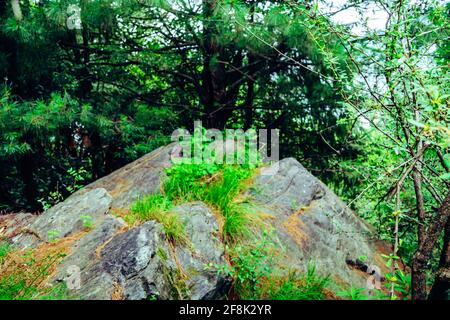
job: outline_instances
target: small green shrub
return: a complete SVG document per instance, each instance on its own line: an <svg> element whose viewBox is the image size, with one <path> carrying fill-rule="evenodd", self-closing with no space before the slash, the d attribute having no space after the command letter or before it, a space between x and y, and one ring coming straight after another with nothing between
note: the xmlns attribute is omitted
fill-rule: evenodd
<svg viewBox="0 0 450 320"><path fill-rule="evenodd" d="M215 266L220 272L232 277L234 280L234 289L240 299L247 299L251 300L258 299L285 300L316 300L325 299L326 288L330 281L328 276L319 276L316 271L314 265L309 265L306 273L302 273L294 270L285 275L276 269L277 261L283 258L276 255L278 251L276 246L265 238L252 247L245 247L237 246L231 254L231 259L232 267L226 266Z"/></svg>
<svg viewBox="0 0 450 320"><path fill-rule="evenodd" d="M321 300L325 299L325 289L330 281L328 276L320 276L318 275L314 266L310 265L305 275L297 272L292 272L286 277L279 279L272 280L270 283L267 298L271 300Z"/></svg>
<svg viewBox="0 0 450 320"><path fill-rule="evenodd" d="M399 269L395 271L395 275L397 279L397 281L394 286L394 289L401 294L402 298L402 299L407 300L411 299L411 276L410 274L406 274L401 270Z"/></svg>
<svg viewBox="0 0 450 320"><path fill-rule="evenodd" d="M59 238L60 234L61 233L57 230L52 230L54 229L47 231L47 236L50 242L54 242L55 241Z"/></svg>
<svg viewBox="0 0 450 320"><path fill-rule="evenodd" d="M89 215L82 214L81 216L80 214L80 220L81 220L83 224L83 228L88 229L92 229L94 226L93 217Z"/></svg>
<svg viewBox="0 0 450 320"><path fill-rule="evenodd" d="M82 188L89 175L87 171L83 166L78 169L70 168L67 170L66 179L65 183L63 183L64 188L49 192L48 196L45 200L45 198L38 199L38 202L40 202L44 211L48 210L55 205L61 202L69 195L73 193Z"/></svg>
<svg viewBox="0 0 450 320"><path fill-rule="evenodd" d="M401 269L396 269L393 273L388 271L385 275L387 281L384 285L388 291L392 290L392 286L394 290L394 296L384 294L380 291L380 298L385 299L397 300L398 299L407 300L411 300L411 275L404 273Z"/></svg>

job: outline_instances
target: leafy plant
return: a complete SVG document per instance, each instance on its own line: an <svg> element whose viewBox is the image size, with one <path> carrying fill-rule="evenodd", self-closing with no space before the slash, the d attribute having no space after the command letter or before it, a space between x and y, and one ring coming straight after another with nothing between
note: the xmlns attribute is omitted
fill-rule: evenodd
<svg viewBox="0 0 450 320"><path fill-rule="evenodd" d="M354 300L368 300L369 298L368 296L364 294L366 290L365 288L356 288L352 287L347 291L342 291L337 293L337 296L347 299Z"/></svg>
<svg viewBox="0 0 450 320"><path fill-rule="evenodd" d="M297 272L291 272L287 277L283 277L280 279L275 279L278 281L271 281L270 288L268 291L267 298L273 300L322 300L326 298L326 288L330 282L330 278L327 276L319 276L314 265L310 264L305 274Z"/></svg>
<svg viewBox="0 0 450 320"><path fill-rule="evenodd" d="M60 202L64 200L64 196L62 192L63 191L69 195L82 188L86 177L88 172L82 167L77 170L73 168L69 168L67 172L68 180L67 184L65 184L65 190L59 190L59 187L56 191L51 191L46 199L42 198L37 200L41 204L44 210L45 211L49 209Z"/></svg>
<svg viewBox="0 0 450 320"><path fill-rule="evenodd" d="M388 274L386 276L393 283L395 292L399 293L400 297L404 300L408 300L411 299L411 275L409 274L405 274L402 270L398 269L394 271L394 275ZM384 284L387 286L390 284Z"/></svg>
<svg viewBox="0 0 450 320"><path fill-rule="evenodd" d="M93 221L93 220L92 216L82 214L84 215L80 215L80 218L83 224L83 227L86 229L90 229L94 226Z"/></svg>
<svg viewBox="0 0 450 320"><path fill-rule="evenodd" d="M42 198L38 200L39 204L40 202L42 206L44 211L48 210L49 209L53 206L60 202L64 199L63 195L58 191L54 191L50 192L46 200Z"/></svg>
<svg viewBox="0 0 450 320"><path fill-rule="evenodd" d="M54 242L55 241L59 238L60 234L61 233L57 230L50 230L47 232L47 236L50 242Z"/></svg>
<svg viewBox="0 0 450 320"><path fill-rule="evenodd" d="M88 173L86 169L83 167L78 168L80 169L69 168L67 172L71 180L70 184L66 185L66 189L70 194L75 192L83 187L83 183Z"/></svg>
<svg viewBox="0 0 450 320"><path fill-rule="evenodd" d="M276 256L278 251L275 245L265 238L252 247L246 247L236 246L231 253L231 266L214 266L219 272L228 275L234 279L234 290L241 299L260 299L283 300L316 300L325 299L326 295L326 288L329 284L330 280L328 276L321 276L317 274L316 269L313 264L309 264L306 273L294 270L292 270L286 275L281 274L282 270L277 270L277 261L281 258Z"/></svg>

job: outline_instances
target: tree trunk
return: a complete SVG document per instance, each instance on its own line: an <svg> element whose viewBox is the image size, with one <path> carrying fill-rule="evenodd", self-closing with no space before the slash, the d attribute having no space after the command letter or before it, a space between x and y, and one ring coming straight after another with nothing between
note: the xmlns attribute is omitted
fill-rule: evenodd
<svg viewBox="0 0 450 320"><path fill-rule="evenodd" d="M253 109L254 89L254 81L249 79L248 84L247 93L246 97L244 113L244 129L247 130L252 127L253 123Z"/></svg>
<svg viewBox="0 0 450 320"><path fill-rule="evenodd" d="M439 237L447 222L450 216L450 192L444 200L435 217L428 228L423 240L420 244L413 258L412 267L412 296L413 300L424 300L427 298L426 283L426 273L427 265L432 256L432 252L439 239Z"/></svg>
<svg viewBox="0 0 450 320"><path fill-rule="evenodd" d="M203 65L201 90L200 94L204 109L203 125L209 128L223 129L231 115L235 106L239 91L239 85L235 86L232 85L233 79L227 72L226 66L238 64L242 64L242 57L239 52L232 58L225 53L226 49L221 43L217 41L219 32L218 32L215 20L213 15L217 5L215 0L203 0L203 15L204 19L203 44Z"/></svg>
<svg viewBox="0 0 450 320"><path fill-rule="evenodd" d="M39 210L39 206L37 200L37 187L34 178L34 172L36 165L35 160L33 154L27 153L21 157L20 162L20 171L22 180L24 187L23 195L27 202L28 207L33 211Z"/></svg>
<svg viewBox="0 0 450 320"><path fill-rule="evenodd" d="M21 11L20 2L19 0L11 0L11 4L13 13L15 18L17 21L21 21L23 18L22 9Z"/></svg>
<svg viewBox="0 0 450 320"><path fill-rule="evenodd" d="M413 173L413 181L416 198L416 206L418 221L419 222L418 227L418 240L419 246L424 241L425 233L425 216L424 201L422 189L422 179L420 173L421 168L417 167L421 165L418 163L415 167ZM420 161L422 157L420 157L419 160Z"/></svg>
<svg viewBox="0 0 450 320"><path fill-rule="evenodd" d="M434 300L450 300L450 217L446 224L444 234L444 238L439 265L439 269L435 277L435 279L430 295L429 299Z"/></svg>
<svg viewBox="0 0 450 320"><path fill-rule="evenodd" d="M244 118L244 129L247 130L252 127L253 121L253 110L254 90L255 82L253 78L254 74L253 70L253 66L255 61L255 57L252 52L248 52L247 56L248 58L248 65L251 66L249 70L249 78L247 82L247 92L245 101ZM255 5L252 1L250 9L250 23L254 23Z"/></svg>

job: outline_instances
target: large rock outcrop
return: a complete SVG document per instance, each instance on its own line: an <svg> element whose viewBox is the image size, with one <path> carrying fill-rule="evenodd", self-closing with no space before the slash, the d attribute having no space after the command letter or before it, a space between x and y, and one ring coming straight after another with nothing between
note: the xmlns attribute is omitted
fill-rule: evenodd
<svg viewBox="0 0 450 320"><path fill-rule="evenodd" d="M272 223L277 239L282 243L286 259L286 264L296 268L305 269L309 262L313 262L318 271L323 274L330 274L336 283L346 287L350 286L360 288L366 287L367 275L356 271L348 265L348 261L356 261L364 257L368 264L380 266L382 270L385 264L379 253L388 251L386 244L376 240L374 230L362 220L355 215L329 188L311 174L296 160L292 158L286 158L263 170L256 178L251 193L260 209L271 215L274 219Z"/></svg>
<svg viewBox="0 0 450 320"><path fill-rule="evenodd" d="M203 202L184 203L171 210L184 224L188 240L184 243L175 243L166 239L163 226L156 221L148 221L138 226L128 226L117 213L128 210L139 197L159 191L165 168L171 167L171 156L180 153L180 148L175 144L160 148L136 161L89 185L39 216L25 214L0 218L0 236L8 236L17 248L36 247L42 243L72 236L76 238L68 254L63 260L50 281L55 282L73 279L74 273L80 277L70 289L71 297L83 299L225 299L231 285L231 280L206 265L223 265L228 264L217 215ZM288 158L261 170L247 194L258 210L271 216L272 235L280 245L286 265L304 270L310 261L314 262L319 273L331 275L338 284L344 287L364 287L368 275L350 267L347 262L365 256L368 263L382 265L380 254L385 249L375 239L373 230L355 215L337 196L294 159ZM90 216L92 226L86 227L83 217Z"/></svg>

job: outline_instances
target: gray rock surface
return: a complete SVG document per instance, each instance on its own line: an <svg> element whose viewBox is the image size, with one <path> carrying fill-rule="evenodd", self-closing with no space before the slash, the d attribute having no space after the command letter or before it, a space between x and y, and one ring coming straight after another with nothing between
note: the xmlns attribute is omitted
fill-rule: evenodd
<svg viewBox="0 0 450 320"><path fill-rule="evenodd" d="M27 228L27 232L20 234L13 238L13 243L21 247L34 246L44 241L55 240L72 235L85 229L85 223L82 218L89 217L90 222L94 225L100 224L105 218L109 210L112 199L105 189L101 188L97 188L89 191L83 194L75 193L64 201L49 209L37 218Z"/></svg>
<svg viewBox="0 0 450 320"><path fill-rule="evenodd" d="M56 280L59 281L65 280L66 276L70 275L72 270L77 269L82 273L86 271L88 267L92 265L98 257L100 248L113 238L121 229L126 228L126 224L120 219L112 216L108 216L103 220L101 224L86 235L77 241L72 245L71 252L68 256L64 258L62 262L58 268L58 272L56 276Z"/></svg>
<svg viewBox="0 0 450 320"><path fill-rule="evenodd" d="M204 269L209 263L226 264L223 245L219 238L217 222L213 213L203 203L194 203L180 206L174 209L186 223L186 234L189 239L188 243L174 246L166 239L162 225L155 221L149 221L137 227L121 232L116 232L124 227L119 219L113 218L106 219L99 227L77 242L71 255L64 259L59 268L59 272L56 281L64 280L74 266L81 272L80 288L71 291L71 296L86 299L110 299L120 291L120 298L134 300L153 298L164 299L219 299L224 297L231 285L230 280L218 275L214 270ZM193 214L193 219L188 219L189 214Z"/></svg>
<svg viewBox="0 0 450 320"><path fill-rule="evenodd" d="M165 270L174 268L174 262L162 258L162 252L168 256L168 248L162 226L154 221L149 221L135 228L128 230L118 231L122 225L119 220L109 219L98 229L79 241L72 254L65 258L59 268L58 274L53 281L62 281L74 269L79 272L80 281L78 287L69 288L69 294L71 298L94 300L127 299L137 300L146 299L153 295L166 299L170 299L171 287L165 276ZM89 248L80 248L84 244Z"/></svg>
<svg viewBox="0 0 450 320"><path fill-rule="evenodd" d="M191 299L220 299L226 294L231 286L230 280L218 275L216 270L205 270L205 266L209 264L225 265L227 261L225 258L224 246L220 237L220 232L217 219L213 212L202 202L196 202L180 205L172 210L178 214L185 227L186 233L189 239L190 243L184 246L176 246L175 250L180 266L187 277L186 284L189 289Z"/></svg>
<svg viewBox="0 0 450 320"><path fill-rule="evenodd" d="M270 214L274 217L272 224L277 239L282 246L285 255L286 265L305 270L310 262L314 264L318 272L324 275L328 274L333 278L335 283L345 288L352 287L365 287L367 277L349 267L346 262L347 259L355 260L362 256L366 257L369 263L384 266L380 254L380 245L375 239L375 234L371 227L358 218L338 197L319 180L310 173L296 160L292 158L287 158L264 169L255 179L255 184L250 194L259 205L259 209Z"/></svg>
<svg viewBox="0 0 450 320"><path fill-rule="evenodd" d="M175 268L175 263L170 257L169 248L165 238L163 227L158 223L154 221L148 221L140 226L118 235L105 245L100 254L100 260L94 269L100 269L104 272L108 273L123 289L124 298L134 300L147 299L153 295L162 299L171 299L172 288L170 281L172 273Z"/></svg>
<svg viewBox="0 0 450 320"><path fill-rule="evenodd" d="M76 193L80 195L96 188L104 188L112 198L111 208L127 208L141 196L151 194L159 191L161 179L165 176L164 169L171 166L171 157L176 156L182 151L177 144L173 143L159 148L135 161L92 183Z"/></svg>
<svg viewBox="0 0 450 320"><path fill-rule="evenodd" d="M25 247L34 246L44 241L54 240L71 235L84 229L83 216L89 218L94 225L98 226L108 214L110 209L127 209L139 197L159 191L161 179L164 175L164 169L171 166L170 158L180 152L180 147L174 143L164 147L159 148L141 158L106 176L94 182L70 196L63 202L52 207L26 226L26 231L15 236L12 240L18 247Z"/></svg>

